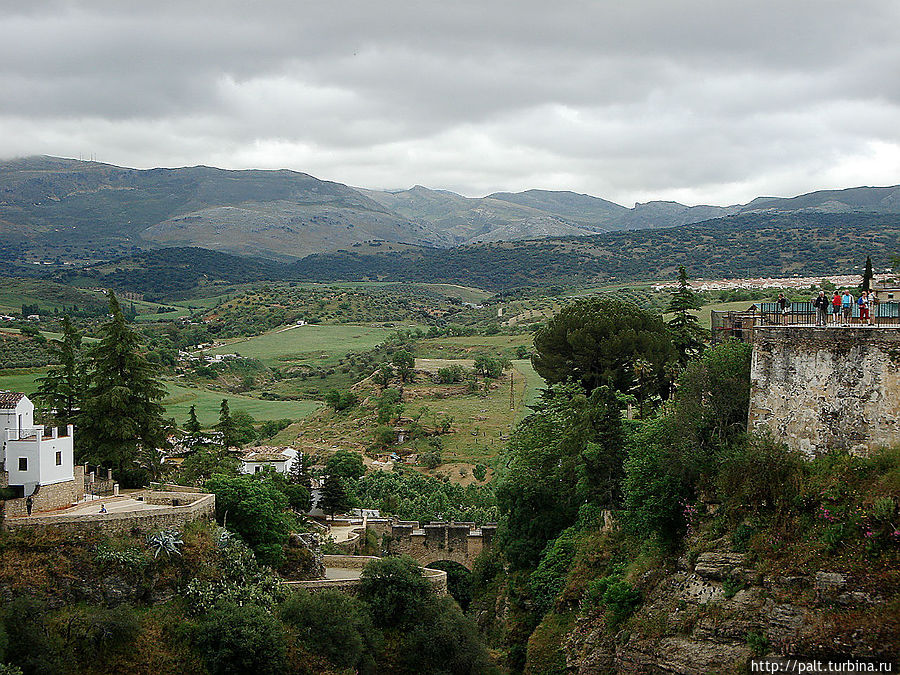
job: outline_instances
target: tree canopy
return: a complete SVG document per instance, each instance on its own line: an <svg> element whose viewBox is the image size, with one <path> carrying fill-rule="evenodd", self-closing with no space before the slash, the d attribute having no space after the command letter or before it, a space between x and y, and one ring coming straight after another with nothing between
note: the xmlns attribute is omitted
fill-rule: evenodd
<svg viewBox="0 0 900 675"><path fill-rule="evenodd" d="M571 381L579 382L588 393L603 384L626 393L634 384L634 363L639 359L650 364L651 374L649 378L650 392L666 397L668 391L670 375L666 366L677 358L677 352L671 340L668 328L660 316L645 311L633 304L606 297L594 297L575 301L566 307L537 332L534 339L535 352L532 362L537 372L550 384Z"/></svg>

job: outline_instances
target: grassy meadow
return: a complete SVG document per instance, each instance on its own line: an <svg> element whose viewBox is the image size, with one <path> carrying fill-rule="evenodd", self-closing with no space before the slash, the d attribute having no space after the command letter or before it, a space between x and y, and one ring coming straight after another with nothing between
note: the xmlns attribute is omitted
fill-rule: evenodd
<svg viewBox="0 0 900 675"><path fill-rule="evenodd" d="M362 351L371 349L383 341L396 329L361 325L338 324L334 325L320 325L290 326L257 336L232 340L223 346L207 350L211 354L237 353L242 356L257 359L269 366L303 363L322 366L333 365L343 356L352 351Z"/></svg>
<svg viewBox="0 0 900 675"><path fill-rule="evenodd" d="M190 406L195 405L198 418L203 426L211 426L217 421L219 408L223 398L228 398L231 411L243 409L260 421L286 418L299 419L310 415L321 407L320 403L306 400L296 401L270 401L234 394L184 386L170 381L164 382L169 394L162 402L166 410L167 416L174 417L177 423L183 424L187 418ZM47 369L0 370L0 390L21 391L31 396L37 389L37 378L42 377Z"/></svg>

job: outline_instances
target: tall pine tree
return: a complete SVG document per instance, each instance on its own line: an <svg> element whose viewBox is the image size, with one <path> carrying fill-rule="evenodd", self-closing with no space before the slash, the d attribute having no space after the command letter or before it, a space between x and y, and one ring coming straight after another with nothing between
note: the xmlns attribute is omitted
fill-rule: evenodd
<svg viewBox="0 0 900 675"><path fill-rule="evenodd" d="M668 323L672 336L672 340L678 351L681 365L685 365L691 356L698 354L703 349L705 332L701 327L698 318L690 311L698 309L702 306L702 302L690 288L685 267L681 265L678 270L678 287L673 293L666 311L673 315Z"/></svg>
<svg viewBox="0 0 900 675"><path fill-rule="evenodd" d="M167 392L154 374L155 370L143 355L136 333L128 326L119 303L114 294L109 292L110 319L100 327L101 341L89 351L91 369L88 374L88 382L81 412L78 417L80 428L76 438L80 458L100 465L116 467L120 472L133 467L142 448L159 448L164 446L166 439L163 416L164 409L160 402Z"/></svg>
<svg viewBox="0 0 900 675"><path fill-rule="evenodd" d="M62 320L62 338L50 340L47 344L54 366L50 367L46 375L38 379L39 385L35 398L44 410L48 419L55 425L64 426L75 423L75 417L84 394L85 378L85 366L81 352L82 337L66 315Z"/></svg>

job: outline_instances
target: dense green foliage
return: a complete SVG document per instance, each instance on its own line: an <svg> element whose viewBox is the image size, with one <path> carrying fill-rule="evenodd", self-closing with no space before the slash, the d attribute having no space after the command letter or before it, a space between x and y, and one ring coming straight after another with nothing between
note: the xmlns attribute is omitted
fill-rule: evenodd
<svg viewBox="0 0 900 675"><path fill-rule="evenodd" d="M50 340L48 344L55 366L50 368L45 376L39 379L39 387L35 399L55 424L64 427L75 422L77 411L80 406L80 399L83 394L85 381L85 365L81 351L82 336L66 315L62 322L63 335L61 339Z"/></svg>
<svg viewBox="0 0 900 675"><path fill-rule="evenodd" d="M89 350L90 366L78 420L80 433L76 436L77 450L80 458L94 463L118 467L120 480L124 480L124 471L137 457L140 449L145 447L156 448L165 447L166 441L163 420L164 409L159 402L165 395L165 391L157 377L155 370L142 354L137 335L127 324L115 294L109 293L110 318L100 329L100 342Z"/></svg>
<svg viewBox="0 0 900 675"><path fill-rule="evenodd" d="M636 380L635 365L638 360L648 363L647 384L649 394L667 395L670 384L668 364L674 360L676 353L666 325L658 315L651 314L630 303L624 303L609 297L596 297L579 300L567 306L535 334L532 362L536 370L549 384L576 380L589 392L603 384L626 393L632 388Z"/></svg>
<svg viewBox="0 0 900 675"><path fill-rule="evenodd" d="M404 520L414 520L423 522L449 520L480 523L495 522L497 518L496 500L490 487L471 485L466 487L413 471L394 472L376 471L365 475L354 484L353 491L361 507L379 509L384 513L395 515Z"/></svg>
<svg viewBox="0 0 900 675"><path fill-rule="evenodd" d="M582 504L589 503L605 506L616 505L619 499L624 457L623 449L624 433L618 400L609 388L602 386L587 395L579 385L553 385L544 394L532 413L521 422L510 441L507 471L496 490L503 526L498 536L510 562L516 568L529 568L535 565L548 542L574 521Z"/></svg>
<svg viewBox="0 0 900 675"><path fill-rule="evenodd" d="M277 675L282 672L285 660L286 644L281 625L270 613L255 605L220 604L202 618L196 629L196 638L197 647L211 675L241 675L250 672L266 675Z"/></svg>
<svg viewBox="0 0 900 675"><path fill-rule="evenodd" d="M217 475L206 482L204 488L216 495L216 505L217 519L227 527L241 536L261 560L269 564L276 565L283 559L283 548L288 532L288 524L284 512L288 504L288 498L269 481L260 480L252 476L226 477Z"/></svg>

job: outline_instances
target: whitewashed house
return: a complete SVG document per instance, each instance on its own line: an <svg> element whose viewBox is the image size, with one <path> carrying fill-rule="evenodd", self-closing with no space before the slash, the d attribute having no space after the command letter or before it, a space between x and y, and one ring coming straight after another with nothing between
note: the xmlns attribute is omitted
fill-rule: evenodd
<svg viewBox="0 0 900 675"><path fill-rule="evenodd" d="M262 446L249 449L241 459L240 472L244 474L260 473L268 467L281 474L288 474L293 470L296 463L300 459L300 455L296 449L288 447L280 448Z"/></svg>
<svg viewBox="0 0 900 675"><path fill-rule="evenodd" d="M41 506L53 508L71 503L79 491L75 478L73 447L73 426L69 424L64 435L59 435L57 427L47 430L43 425L34 425L34 405L23 393L9 392L0 392L0 486L11 488L17 498L27 498L40 495ZM80 489L83 495L83 472Z"/></svg>

